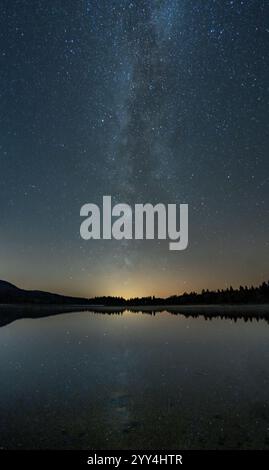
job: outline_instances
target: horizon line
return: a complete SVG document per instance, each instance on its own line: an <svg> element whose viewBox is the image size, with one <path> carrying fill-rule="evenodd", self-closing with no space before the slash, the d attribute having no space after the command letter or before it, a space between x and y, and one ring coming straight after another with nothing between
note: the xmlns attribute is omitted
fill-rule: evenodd
<svg viewBox="0 0 269 470"><path fill-rule="evenodd" d="M44 290L27 288L27 289L19 287L11 282L4 279L0 279L0 284L5 283L19 290L30 292L36 292L49 294L68 298L89 300L96 299L105 298L120 299L125 301L129 301L134 299L138 299L138 300L151 298L152 299L159 299L161 300L170 299L174 297L181 297L191 295L201 295L207 293L213 293L217 294L223 292L231 291L232 292L240 291L241 289L246 290L256 289L261 288L264 284L267 285L269 284L269 280L265 280L256 285L246 285L240 284L239 287L233 287L232 285L225 287L215 289L203 288L199 291L192 290L188 292L186 291L180 294L175 293L167 296L160 296L152 294L141 296L124 297L120 295L96 295L92 297L88 297L73 295L66 294Z"/></svg>

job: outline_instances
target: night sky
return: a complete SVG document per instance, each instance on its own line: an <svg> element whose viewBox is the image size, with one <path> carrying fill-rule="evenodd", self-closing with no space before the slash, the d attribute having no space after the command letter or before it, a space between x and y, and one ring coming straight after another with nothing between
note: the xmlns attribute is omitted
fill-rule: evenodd
<svg viewBox="0 0 269 470"><path fill-rule="evenodd" d="M260 0L134 0L18 1L2 0L0 8L0 215L0 277L25 288L36 288L77 295L164 295L208 288L257 284L269 278L269 245L268 78L269 2ZM112 195L114 203L189 203L189 245L186 251L169 251L167 241L85 241L80 238L80 207L87 202L101 204L105 194Z"/></svg>

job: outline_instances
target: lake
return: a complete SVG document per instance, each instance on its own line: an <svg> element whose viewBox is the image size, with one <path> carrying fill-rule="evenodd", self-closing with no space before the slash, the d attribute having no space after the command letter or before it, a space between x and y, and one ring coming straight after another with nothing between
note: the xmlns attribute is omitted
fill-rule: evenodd
<svg viewBox="0 0 269 470"><path fill-rule="evenodd" d="M238 309L239 314L220 311L221 316L203 307L202 314L195 307L177 312L118 312L96 313L87 311L45 316L41 318L20 318L10 323L6 322L0 329L0 447L10 449L220 449L269 449L269 326L265 313L254 315L249 307ZM249 321L239 318L245 310Z"/></svg>

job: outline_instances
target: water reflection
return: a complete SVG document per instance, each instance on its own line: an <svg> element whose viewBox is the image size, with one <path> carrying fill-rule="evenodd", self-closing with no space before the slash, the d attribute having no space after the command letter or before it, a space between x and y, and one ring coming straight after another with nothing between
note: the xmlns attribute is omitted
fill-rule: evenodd
<svg viewBox="0 0 269 470"><path fill-rule="evenodd" d="M191 308L161 312L150 309L146 312L114 310L93 312L53 312L45 309L7 312L1 317L6 326L0 329L0 372L1 376L0 403L0 445L5 448L115 449L120 448L182 449L207 448L269 448L268 424L269 418L268 392L269 386L268 310L260 306L255 311L250 308Z"/></svg>
<svg viewBox="0 0 269 470"><path fill-rule="evenodd" d="M215 306L216 305L208 306L192 306L148 307L107 307L97 306L89 308L89 306L57 306L43 305L31 306L23 305L19 306L15 305L0 305L0 327L7 325L16 320L24 318L39 318L58 315L64 313L87 312L109 315L122 315L126 312L136 312L142 314L146 314L154 316L162 312L166 312L175 315L182 315L187 318L194 318L203 317L204 320L211 320L216 318L233 320L236 323L238 319L248 322L263 320L269 324L269 305L247 305L231 306L227 305Z"/></svg>

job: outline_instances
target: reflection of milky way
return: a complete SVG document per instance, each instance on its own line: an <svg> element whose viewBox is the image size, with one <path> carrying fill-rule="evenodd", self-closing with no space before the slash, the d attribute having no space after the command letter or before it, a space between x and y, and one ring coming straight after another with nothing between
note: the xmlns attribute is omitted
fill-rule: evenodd
<svg viewBox="0 0 269 470"><path fill-rule="evenodd" d="M0 209L1 213L0 276L24 287L40 288L81 295L108 294L139 295L151 294L164 295L206 287L213 288L244 284L257 284L268 277L268 145L268 76L267 49L268 29L265 22L269 6L258 0L213 1L175 0L86 0L79 2L9 2L5 0L0 5L1 77ZM189 203L190 237L189 247L184 253L170 253L167 241L98 241L84 242L79 238L80 208L86 202L101 204L103 194L111 194L114 202Z"/></svg>

